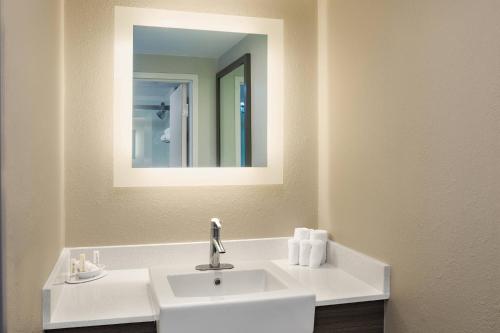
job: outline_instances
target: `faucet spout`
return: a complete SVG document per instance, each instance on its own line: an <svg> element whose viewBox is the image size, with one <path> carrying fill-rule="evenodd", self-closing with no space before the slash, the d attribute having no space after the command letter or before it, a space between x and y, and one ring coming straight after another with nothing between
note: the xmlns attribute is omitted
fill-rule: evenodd
<svg viewBox="0 0 500 333"><path fill-rule="evenodd" d="M220 240L212 239L213 244L217 252L222 254L227 252L225 250L225 249L222 244Z"/></svg>

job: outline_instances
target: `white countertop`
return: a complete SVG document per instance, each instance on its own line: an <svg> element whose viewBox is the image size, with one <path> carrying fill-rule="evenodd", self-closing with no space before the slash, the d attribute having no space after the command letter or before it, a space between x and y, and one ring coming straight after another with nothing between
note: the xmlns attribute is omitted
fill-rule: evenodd
<svg viewBox="0 0 500 333"><path fill-rule="evenodd" d="M125 323L155 321L155 313L149 293L149 276L148 269L131 269L127 270L112 270L103 278L91 282L80 284L65 284L58 303L52 316L50 325L46 325L45 329L106 325Z"/></svg>
<svg viewBox="0 0 500 333"><path fill-rule="evenodd" d="M308 288L316 294L316 306L324 306L329 305L370 301L388 299L388 295L350 274L330 264L323 265L319 268L315 269L293 265L289 265L286 260L276 260L272 262L296 279L304 286Z"/></svg>
<svg viewBox="0 0 500 333"><path fill-rule="evenodd" d="M157 314L150 295L148 267L109 270L106 277L87 283L70 285L60 281L62 263L67 257L61 256L58 263L59 271L52 273L44 288L44 307L44 329L51 329L155 321ZM328 254L330 262L317 269L288 265L287 260L271 258L281 255L281 249L267 259L315 293L317 306L389 299L389 266L330 241ZM269 242L274 242L275 248L280 249L281 238ZM235 257L231 262L236 263L239 258ZM250 247L247 242L241 246ZM236 251L238 244L232 244ZM189 258L185 259L191 264Z"/></svg>

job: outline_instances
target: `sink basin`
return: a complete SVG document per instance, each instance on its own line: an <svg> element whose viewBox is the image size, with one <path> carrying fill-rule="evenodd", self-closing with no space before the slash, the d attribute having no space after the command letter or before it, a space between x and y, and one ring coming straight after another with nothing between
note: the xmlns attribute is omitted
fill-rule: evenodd
<svg viewBox="0 0 500 333"><path fill-rule="evenodd" d="M314 294L305 288L297 281L270 262L246 262L236 263L233 270L197 272L193 266L155 267L150 269L151 289L158 312L158 333L180 332L187 333L203 332L232 333L236 332L247 333L254 332L267 333L309 333L313 332L315 300Z"/></svg>
<svg viewBox="0 0 500 333"><path fill-rule="evenodd" d="M265 269L255 269L251 270L240 270L220 272L219 273L209 272L186 274L167 275L167 279L170 286L175 297L205 297L231 295L240 295L254 293L260 293L285 289L286 286ZM218 279L219 284L215 284L215 279Z"/></svg>

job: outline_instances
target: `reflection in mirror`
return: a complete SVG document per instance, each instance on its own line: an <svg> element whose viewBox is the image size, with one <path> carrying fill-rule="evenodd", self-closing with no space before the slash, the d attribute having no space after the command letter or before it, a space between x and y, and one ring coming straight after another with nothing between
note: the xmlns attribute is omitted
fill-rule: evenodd
<svg viewBox="0 0 500 333"><path fill-rule="evenodd" d="M246 54L217 73L217 93L216 97L217 103L217 158L218 166L237 167L251 166L252 157L251 140L251 84L250 80L251 66L251 54Z"/></svg>
<svg viewBox="0 0 500 333"><path fill-rule="evenodd" d="M133 167L181 167L192 166L192 135L188 130L190 107L189 101L193 82L180 80L163 80L143 79L139 77L134 79L134 100L132 145Z"/></svg>
<svg viewBox="0 0 500 333"><path fill-rule="evenodd" d="M132 140L132 168L225 167L267 167L267 36L263 35L197 30L134 26L134 60Z"/></svg>

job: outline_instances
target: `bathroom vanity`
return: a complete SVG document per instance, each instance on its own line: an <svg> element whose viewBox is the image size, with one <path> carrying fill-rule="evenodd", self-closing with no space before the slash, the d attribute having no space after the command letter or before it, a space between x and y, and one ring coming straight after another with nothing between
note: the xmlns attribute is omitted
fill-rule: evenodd
<svg viewBox="0 0 500 333"><path fill-rule="evenodd" d="M375 301L316 307L315 314L314 333L348 332L353 333L384 333L384 300L379 301ZM135 323L108 325L88 327L67 328L51 330L45 330L45 332L78 333L156 333L157 329L156 322L142 322Z"/></svg>
<svg viewBox="0 0 500 333"><path fill-rule="evenodd" d="M115 6L114 13L113 187L121 187L267 185L279 186L283 184L284 82L284 22L280 19L236 16ZM228 241L222 246L213 220L209 257L207 261L208 242L64 249L43 289L43 327L46 332L108 332L203 332L214 326L219 333L285 332L294 333L313 332L383 332L384 300L389 298L389 266L331 241L327 245L327 263L315 269L287 264L288 238L275 238ZM70 258L90 258L94 249L99 251L102 264L106 266L106 276L87 283L65 284ZM212 269L230 268L234 269L221 271Z"/></svg>
<svg viewBox="0 0 500 333"><path fill-rule="evenodd" d="M100 247L102 261L107 267L108 275L101 279L80 285L71 285L63 283L69 257L75 257L81 253L92 253L96 248L65 248L43 289L43 308L44 328L46 332L157 332L157 322L159 318L159 309L152 294L150 270L163 268L181 274L187 273L178 271L178 267L187 267L189 274L196 274L195 266L207 260L208 241L194 243ZM287 238L271 238L267 239L224 241L227 254L220 259L226 262L231 262L237 266L253 265L257 260L271 266L270 271L280 277L295 281L314 295L315 309L314 332L383 332L384 312L384 303L389 297L389 280L390 266L334 242L328 241L328 263L317 269L289 265L286 259L287 251Z"/></svg>

